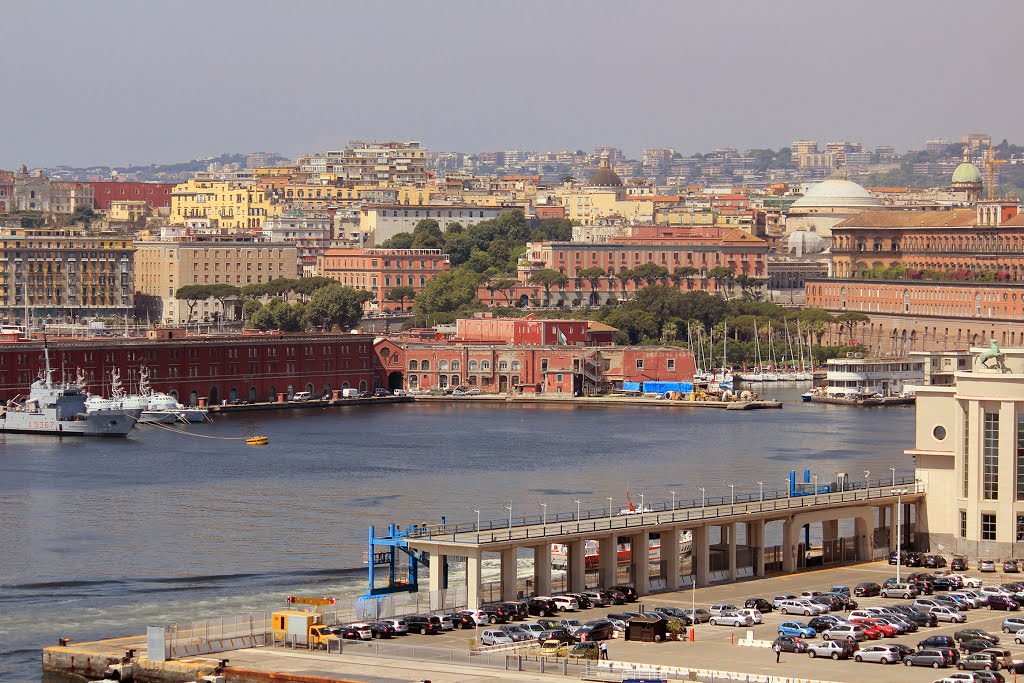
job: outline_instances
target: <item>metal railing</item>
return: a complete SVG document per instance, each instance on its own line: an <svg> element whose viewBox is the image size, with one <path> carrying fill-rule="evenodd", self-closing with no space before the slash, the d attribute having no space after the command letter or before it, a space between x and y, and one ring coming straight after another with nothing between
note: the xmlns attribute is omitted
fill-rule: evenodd
<svg viewBox="0 0 1024 683"><path fill-rule="evenodd" d="M475 523L434 525L424 526L421 531L408 534L409 540L428 540L472 544L492 543L591 532L610 531L679 522L700 521L737 515L816 507L886 498L897 498L891 491L895 487L907 489L910 495L924 493L924 485L911 475L886 478L875 482L873 486L854 486L851 481L845 490L834 493L808 493L794 496L784 495L768 496L767 491L762 501L759 494L716 497L703 500L677 502L674 510L671 505L645 506L645 512L609 515L607 509L599 511L590 510L576 518L566 520L560 515L549 518L546 523L538 516L526 516L497 527L494 522L481 523L479 529ZM827 488L823 484L818 490Z"/></svg>
<svg viewBox="0 0 1024 683"><path fill-rule="evenodd" d="M170 659L265 645L272 643L271 616L269 612L250 612L240 614L183 622L164 627L150 627L147 631L147 642L151 658L161 661L160 657Z"/></svg>

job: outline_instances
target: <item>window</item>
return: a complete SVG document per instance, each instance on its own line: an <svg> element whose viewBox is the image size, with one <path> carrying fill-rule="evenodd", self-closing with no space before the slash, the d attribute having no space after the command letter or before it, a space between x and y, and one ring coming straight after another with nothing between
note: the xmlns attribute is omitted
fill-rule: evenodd
<svg viewBox="0 0 1024 683"><path fill-rule="evenodd" d="M517 372L521 370L521 362L519 361L512 361L511 366L511 370L515 372Z"/></svg>
<svg viewBox="0 0 1024 683"><path fill-rule="evenodd" d="M417 371L419 368L419 364L417 360L410 360L409 363L409 370L412 371Z"/></svg>
<svg viewBox="0 0 1024 683"><path fill-rule="evenodd" d="M486 360L482 360L484 361L481 361L480 366L481 370L490 370L491 366L490 361Z"/></svg>
<svg viewBox="0 0 1024 683"><path fill-rule="evenodd" d="M675 370L675 359L668 359L667 362L667 370L671 371Z"/></svg>
<svg viewBox="0 0 1024 683"><path fill-rule="evenodd" d="M440 360L438 365L439 369L439 371L443 372L448 370L448 361L444 360Z"/></svg>
<svg viewBox="0 0 1024 683"><path fill-rule="evenodd" d="M966 538L967 532L967 512L964 510L959 510L959 533L961 538Z"/></svg>
<svg viewBox="0 0 1024 683"><path fill-rule="evenodd" d="M639 370L643 370L644 368L644 360L642 359L636 359L636 369Z"/></svg>
<svg viewBox="0 0 1024 683"><path fill-rule="evenodd" d="M986 412L984 416L983 437L983 498L987 500L998 500L998 461L999 439L999 414Z"/></svg>
<svg viewBox="0 0 1024 683"><path fill-rule="evenodd" d="M996 514L981 514L981 540L985 540L992 541L996 540Z"/></svg>
<svg viewBox="0 0 1024 683"><path fill-rule="evenodd" d="M1016 515L1016 526L1015 537L1018 542L1024 541L1024 515Z"/></svg>
<svg viewBox="0 0 1024 683"><path fill-rule="evenodd" d="M561 382L563 381L563 374L556 374L556 381L560 383Z"/></svg>

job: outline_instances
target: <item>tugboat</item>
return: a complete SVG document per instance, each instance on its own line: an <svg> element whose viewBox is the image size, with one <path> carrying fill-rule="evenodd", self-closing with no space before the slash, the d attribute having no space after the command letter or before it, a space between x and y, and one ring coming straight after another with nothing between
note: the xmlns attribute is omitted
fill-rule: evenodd
<svg viewBox="0 0 1024 683"><path fill-rule="evenodd" d="M21 401L17 397L8 402L0 411L0 432L44 434L62 436L113 436L124 437L135 427L137 416L119 406L87 408L87 395L83 381L71 383L53 383L48 350L44 343L45 370L31 386L29 396Z"/></svg>

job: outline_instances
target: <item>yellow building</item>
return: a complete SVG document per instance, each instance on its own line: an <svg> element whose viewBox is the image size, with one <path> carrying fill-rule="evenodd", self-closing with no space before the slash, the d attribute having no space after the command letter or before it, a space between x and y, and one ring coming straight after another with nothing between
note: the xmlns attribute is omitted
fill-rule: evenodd
<svg viewBox="0 0 1024 683"><path fill-rule="evenodd" d="M263 220L268 214L270 204L266 189L260 185L213 180L190 179L172 189L171 224L183 225L191 219L206 219L211 227L232 230L258 230L262 228Z"/></svg>
<svg viewBox="0 0 1024 683"><path fill-rule="evenodd" d="M122 315L133 306L132 240L68 229L29 229L15 228L0 230L0 314L9 321L23 321L26 308L33 319L69 320L91 316Z"/></svg>
<svg viewBox="0 0 1024 683"><path fill-rule="evenodd" d="M115 221L135 223L143 221L149 214L148 204L146 201L134 200L127 201L111 201L108 217L111 221Z"/></svg>
<svg viewBox="0 0 1024 683"><path fill-rule="evenodd" d="M195 304L190 311L187 301L177 301L175 294L181 286L227 284L237 287L266 282L278 278L297 278L297 254L295 245L282 243L215 240L186 241L145 241L136 243L135 262L137 300L153 318L169 323L208 320L225 315L221 301L212 298ZM227 320L237 317L237 302L228 305Z"/></svg>

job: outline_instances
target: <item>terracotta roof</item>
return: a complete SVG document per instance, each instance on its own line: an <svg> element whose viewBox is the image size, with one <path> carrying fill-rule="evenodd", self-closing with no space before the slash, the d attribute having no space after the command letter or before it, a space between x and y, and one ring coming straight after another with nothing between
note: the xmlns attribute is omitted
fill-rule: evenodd
<svg viewBox="0 0 1024 683"><path fill-rule="evenodd" d="M1002 222L1002 226L1019 227L1024 227L1024 214L1018 214Z"/></svg>
<svg viewBox="0 0 1024 683"><path fill-rule="evenodd" d="M879 210L862 212L834 226L833 230L845 228L933 228L956 227L970 227L975 225L977 217L976 211L972 209L956 209L954 210L920 211L906 210Z"/></svg>

